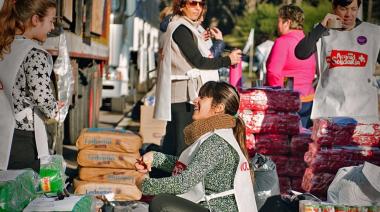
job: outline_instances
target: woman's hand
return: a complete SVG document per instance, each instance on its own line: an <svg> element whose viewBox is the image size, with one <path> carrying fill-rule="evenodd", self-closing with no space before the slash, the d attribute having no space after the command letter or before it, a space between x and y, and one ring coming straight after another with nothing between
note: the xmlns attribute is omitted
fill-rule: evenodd
<svg viewBox="0 0 380 212"><path fill-rule="evenodd" d="M233 65L237 64L241 62L241 55L242 53L240 49L236 49L232 51L229 55L229 57L231 61L231 65Z"/></svg>
<svg viewBox="0 0 380 212"><path fill-rule="evenodd" d="M208 27L202 34L202 37L204 41L206 41L210 39L211 37L211 33Z"/></svg>
<svg viewBox="0 0 380 212"><path fill-rule="evenodd" d="M321 25L325 27L325 28L329 28L328 25L329 22L338 20L341 21L342 21L340 17L334 14L328 13L327 13L323 20L322 19Z"/></svg>
<svg viewBox="0 0 380 212"><path fill-rule="evenodd" d="M221 31L216 27L212 27L209 31L210 31L211 37L217 40L223 40L223 35Z"/></svg>
<svg viewBox="0 0 380 212"><path fill-rule="evenodd" d="M64 101L57 101L57 105L58 109L60 109L64 107L65 103Z"/></svg>
<svg viewBox="0 0 380 212"><path fill-rule="evenodd" d="M138 158L136 164L135 162L135 167L138 172L145 173L150 172L152 167L153 159L154 152L152 151L150 152L148 152L145 154L139 159Z"/></svg>

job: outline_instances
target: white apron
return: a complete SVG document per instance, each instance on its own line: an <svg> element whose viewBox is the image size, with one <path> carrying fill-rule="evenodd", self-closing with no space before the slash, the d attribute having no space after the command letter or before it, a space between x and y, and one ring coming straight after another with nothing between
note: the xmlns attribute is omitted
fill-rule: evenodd
<svg viewBox="0 0 380 212"><path fill-rule="evenodd" d="M249 163L242 152L239 145L234 136L231 128L227 129L219 129L212 132L207 133L200 138L186 149L182 152L179 158L179 164L184 164L184 167L175 167L179 170L173 170L174 174L177 174L177 172L181 172L190 162L198 151L202 143L208 138L215 133L220 136L228 142L235 150L239 156L239 165L236 171L234 181L234 188L223 192L209 195L205 195L205 191L204 182L200 182L192 188L186 193L177 196L184 198L193 202L198 203L204 201L208 202L212 199L226 196L230 195L234 195L238 208L239 212L257 212L257 208L253 189L253 185L250 173ZM209 208L211 212L213 208Z"/></svg>
<svg viewBox="0 0 380 212"><path fill-rule="evenodd" d="M1 109L0 118L1 122L9 124L0 124L0 133L2 140L0 143L0 169L6 170L8 165L14 129L15 129L15 119L19 121L23 120L26 116L31 121L34 117L34 128L37 150L38 154L38 158L49 155L47 139L47 135L44 122L36 112L39 112L37 110L33 111L33 108L28 108L14 115L12 91L18 71L24 59L29 51L34 48L44 51L37 43L28 39L18 38L16 37L11 46L11 53L4 55L4 59L0 63L0 80L4 88L0 93L0 98L4 98L1 93L4 92L7 98L7 101L0 101ZM52 58L48 57L50 63L52 64ZM8 120L8 123L2 120Z"/></svg>
<svg viewBox="0 0 380 212"><path fill-rule="evenodd" d="M376 80L373 76L380 47L380 40L378 37L380 33L380 27L363 21L362 23L350 31L329 30L329 35L321 37L319 56L320 77L315 95L311 117L313 119L328 117L346 116L354 118L361 122L369 122L378 121L378 98L377 94L378 90Z"/></svg>
<svg viewBox="0 0 380 212"><path fill-rule="evenodd" d="M206 44L197 28L190 23L186 20L181 17L177 18L170 23L167 31L164 38L163 43L163 52L165 55L161 61L159 69L160 73L157 80L156 95L157 95L155 108L154 113L154 118L161 120L171 121L171 91L170 87L171 81L176 80L189 80L193 81L188 89L190 90L188 94L191 101L197 97L198 91L199 90L195 87L197 79L201 79L201 85L208 81L219 81L219 75L218 70L201 70L194 68L190 70L184 75L176 75L172 74L172 64L171 60L177 58L173 58L172 51L173 45L177 46L173 40L172 35L176 28L181 25L185 25L189 29L192 31L193 35L197 42L198 48L201 53L203 57L212 57L211 50L206 48L210 45Z"/></svg>
<svg viewBox="0 0 380 212"><path fill-rule="evenodd" d="M197 38L198 48L203 57L209 58L213 58L212 52L210 50L211 46L212 48L212 43L210 39L206 42L203 38L202 33L205 30L200 26L195 29L189 22L183 19L179 19L176 23L173 28L176 29L179 25L184 25L192 31L193 35L193 36ZM171 78L172 80L183 79L183 77L191 80L200 77L201 79L201 83L203 84L209 81L219 81L219 74L218 70L200 70L195 68L190 70L189 70L187 74L183 76L176 75L172 75ZM198 91L196 91L197 95ZM194 82L193 85L195 85Z"/></svg>
<svg viewBox="0 0 380 212"><path fill-rule="evenodd" d="M6 170L9 162L9 156L11 149L12 140L15 126L15 120L13 114L13 109L7 97L3 88L3 85L0 80L0 120L1 118L0 125L0 136L1 134L0 143L0 170Z"/></svg>

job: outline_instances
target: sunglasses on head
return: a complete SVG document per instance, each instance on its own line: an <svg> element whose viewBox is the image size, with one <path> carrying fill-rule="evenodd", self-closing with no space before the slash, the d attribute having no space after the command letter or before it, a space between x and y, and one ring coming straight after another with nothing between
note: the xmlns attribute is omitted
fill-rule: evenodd
<svg viewBox="0 0 380 212"><path fill-rule="evenodd" d="M205 1L199 1L201 2L197 1L193 1L189 0L191 1L187 1L187 4L192 7L201 6L199 7L204 7L205 5Z"/></svg>

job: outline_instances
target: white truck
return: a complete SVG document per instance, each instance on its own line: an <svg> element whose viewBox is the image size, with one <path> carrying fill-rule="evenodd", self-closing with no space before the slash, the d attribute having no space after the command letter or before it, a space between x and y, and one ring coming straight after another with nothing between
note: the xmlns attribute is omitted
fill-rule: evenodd
<svg viewBox="0 0 380 212"><path fill-rule="evenodd" d="M140 90L147 91L151 86L151 79L155 78L156 62L156 55L158 51L159 19L159 6L160 0L112 0L112 11L110 20L109 53L109 65L103 76L103 85L102 96L103 100L111 99L114 100L120 98L127 96L133 95L136 102L136 92Z"/></svg>

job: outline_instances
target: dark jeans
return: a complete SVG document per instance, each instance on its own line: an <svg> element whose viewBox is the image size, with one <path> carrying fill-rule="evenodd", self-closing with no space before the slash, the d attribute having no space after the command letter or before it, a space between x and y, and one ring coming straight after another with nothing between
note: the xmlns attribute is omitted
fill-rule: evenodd
<svg viewBox="0 0 380 212"><path fill-rule="evenodd" d="M187 146L184 141L184 136L183 131L186 126L192 122L192 115L194 110L194 106L189 103L185 102L183 103L175 103L171 104L171 109L172 121L168 122L166 128L166 133L162 145L162 151L166 154L179 156L181 153Z"/></svg>
<svg viewBox="0 0 380 212"><path fill-rule="evenodd" d="M178 197L174 195L166 194L160 194L155 197L152 201L149 206L149 212L195 212L193 211L202 212L207 212L210 211L206 208L200 205L185 199Z"/></svg>
<svg viewBox="0 0 380 212"><path fill-rule="evenodd" d="M312 127L312 120L310 119L313 103L314 102L303 102L302 105L301 109L298 113L301 119L302 126L305 128L308 128Z"/></svg>
<svg viewBox="0 0 380 212"><path fill-rule="evenodd" d="M38 173L40 168L40 161L38 158L37 148L36 145L34 131L29 131L19 130L15 129L14 132L11 149L10 157L8 165L8 169L20 169L31 168Z"/></svg>

